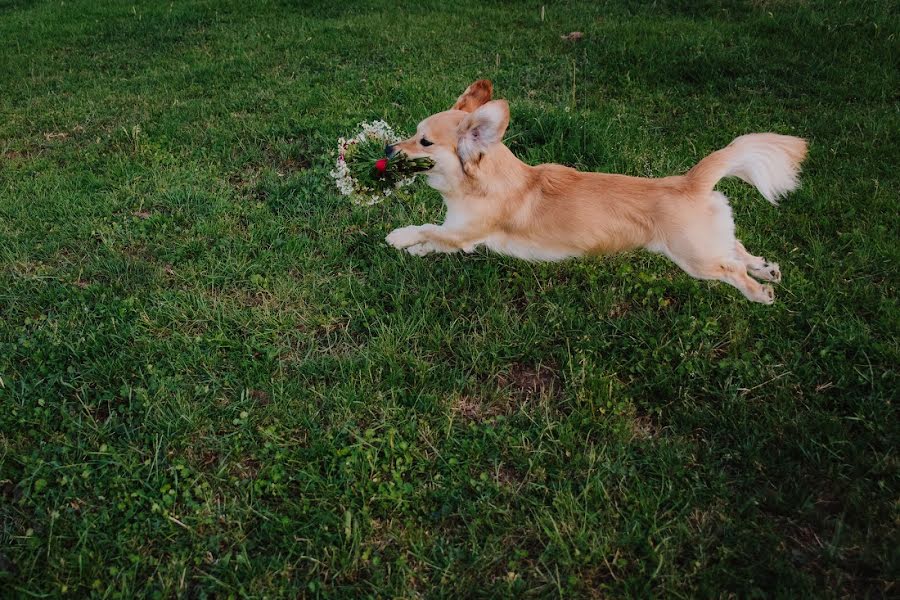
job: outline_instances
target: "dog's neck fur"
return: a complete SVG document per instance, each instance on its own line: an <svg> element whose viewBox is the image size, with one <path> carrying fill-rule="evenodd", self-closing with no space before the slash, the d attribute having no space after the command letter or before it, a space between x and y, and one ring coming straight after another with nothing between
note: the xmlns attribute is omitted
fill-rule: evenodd
<svg viewBox="0 0 900 600"><path fill-rule="evenodd" d="M493 199L516 197L530 181L533 168L520 160L501 142L484 151L477 160L472 160L466 166L464 175L451 179L441 175L429 176L428 181L430 186L440 192L448 208L468 204L472 204Z"/></svg>

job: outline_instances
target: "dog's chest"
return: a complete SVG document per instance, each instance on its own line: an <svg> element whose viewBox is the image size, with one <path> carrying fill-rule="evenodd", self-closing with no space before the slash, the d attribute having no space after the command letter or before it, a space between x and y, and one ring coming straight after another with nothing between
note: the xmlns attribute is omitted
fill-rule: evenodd
<svg viewBox="0 0 900 600"><path fill-rule="evenodd" d="M447 209L443 227L471 232L484 231L484 236L473 245L483 245L493 251L506 255L532 261L558 261L577 255L577 252L547 247L533 240L517 235L513 232L500 231L489 225L495 221L492 204L481 199L474 200L464 197L458 197L443 195L444 201Z"/></svg>
<svg viewBox="0 0 900 600"><path fill-rule="evenodd" d="M463 197L443 195L446 212L444 226L455 229L473 229L478 227L484 223L486 215L480 213L484 211L477 210L477 205Z"/></svg>

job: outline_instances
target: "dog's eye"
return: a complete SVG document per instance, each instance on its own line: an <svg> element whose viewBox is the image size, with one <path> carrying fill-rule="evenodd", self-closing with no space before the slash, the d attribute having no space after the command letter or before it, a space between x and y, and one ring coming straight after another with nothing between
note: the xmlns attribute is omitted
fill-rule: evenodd
<svg viewBox="0 0 900 600"><path fill-rule="evenodd" d="M421 137L420 143L422 146L427 147L433 145L433 142L430 141L423 137L422 139Z"/></svg>

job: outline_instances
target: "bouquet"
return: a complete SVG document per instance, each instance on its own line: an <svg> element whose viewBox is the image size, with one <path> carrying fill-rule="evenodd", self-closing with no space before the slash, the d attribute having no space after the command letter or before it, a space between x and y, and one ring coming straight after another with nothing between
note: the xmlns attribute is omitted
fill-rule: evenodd
<svg viewBox="0 0 900 600"><path fill-rule="evenodd" d="M361 131L355 137L338 139L338 156L335 169L330 172L341 194L350 197L356 204L373 205L392 195L395 190L407 186L413 182L416 174L430 169L435 163L427 158L411 159L401 152L389 158L385 156L385 146L398 142L402 139L382 120L370 123L361 123Z"/></svg>

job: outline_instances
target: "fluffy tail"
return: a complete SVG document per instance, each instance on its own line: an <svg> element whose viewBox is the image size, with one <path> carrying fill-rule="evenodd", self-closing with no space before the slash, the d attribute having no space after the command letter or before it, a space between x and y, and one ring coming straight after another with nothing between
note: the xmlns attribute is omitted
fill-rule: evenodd
<svg viewBox="0 0 900 600"><path fill-rule="evenodd" d="M797 188L800 165L806 156L807 142L800 138L770 133L747 134L735 139L728 146L709 155L692 168L686 175L692 187L696 192L703 193L711 191L717 182L724 177L735 176L755 186L766 199L773 204L782 196Z"/></svg>

